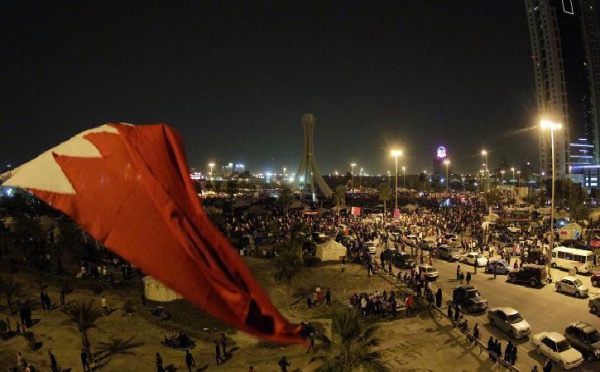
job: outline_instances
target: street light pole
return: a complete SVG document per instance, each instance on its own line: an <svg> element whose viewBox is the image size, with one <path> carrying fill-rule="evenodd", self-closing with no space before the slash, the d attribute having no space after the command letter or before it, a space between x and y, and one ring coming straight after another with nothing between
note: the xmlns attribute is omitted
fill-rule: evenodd
<svg viewBox="0 0 600 372"><path fill-rule="evenodd" d="M403 173L403 188L406 189L406 170L405 166L402 167Z"/></svg>
<svg viewBox="0 0 600 372"><path fill-rule="evenodd" d="M351 166L352 170L351 174L352 178L352 191L353 195L355 193L354 180L354 176L356 164L354 163L352 163Z"/></svg>
<svg viewBox="0 0 600 372"><path fill-rule="evenodd" d="M213 168L215 165L214 163L210 163L208 164L210 168L210 177L208 178L213 179L214 179L213 174Z"/></svg>
<svg viewBox="0 0 600 372"><path fill-rule="evenodd" d="M397 201L398 197L398 184L397 180L398 172L398 158L402 153L402 151L398 150L392 150L390 155L394 156L395 162L395 187L394 191L395 199L395 210L398 209L398 205Z"/></svg>
<svg viewBox="0 0 600 372"><path fill-rule="evenodd" d="M361 168L360 171L360 179L359 190L363 189L362 188L363 172L363 168Z"/></svg>
<svg viewBox="0 0 600 372"><path fill-rule="evenodd" d="M514 183L515 179L515 171L514 167L511 167L512 174L512 178L511 182L512 181L511 183Z"/></svg>
<svg viewBox="0 0 600 372"><path fill-rule="evenodd" d="M555 158L554 151L555 153L554 138L554 131L562 128L562 123L556 123L546 120L542 120L540 123L542 129L546 129L550 130L551 138L551 164L552 170L551 183L552 181L551 190L551 217L550 226L549 245L548 249L546 253L547 262L546 263L548 274L550 277L550 266L552 257L552 253L554 242L554 216L555 186Z"/></svg>
<svg viewBox="0 0 600 372"><path fill-rule="evenodd" d="M449 190L449 181L448 170L448 166L450 162L447 158L444 162L446 169L446 191L448 194Z"/></svg>
<svg viewBox="0 0 600 372"><path fill-rule="evenodd" d="M283 167L283 186L285 186L286 174L287 168L285 167Z"/></svg>
<svg viewBox="0 0 600 372"><path fill-rule="evenodd" d="M485 190L487 191L489 188L489 178L488 159L488 153L486 150L482 150L481 154L485 157L485 167L486 185Z"/></svg>

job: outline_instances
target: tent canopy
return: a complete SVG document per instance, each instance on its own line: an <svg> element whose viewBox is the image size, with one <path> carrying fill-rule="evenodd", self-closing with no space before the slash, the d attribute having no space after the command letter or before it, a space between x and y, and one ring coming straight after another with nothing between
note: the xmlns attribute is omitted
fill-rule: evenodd
<svg viewBox="0 0 600 372"><path fill-rule="evenodd" d="M346 247L339 243L333 240L329 240L322 244L317 245L316 253L316 257L324 261L336 261L340 259L340 257L345 257L347 252Z"/></svg>

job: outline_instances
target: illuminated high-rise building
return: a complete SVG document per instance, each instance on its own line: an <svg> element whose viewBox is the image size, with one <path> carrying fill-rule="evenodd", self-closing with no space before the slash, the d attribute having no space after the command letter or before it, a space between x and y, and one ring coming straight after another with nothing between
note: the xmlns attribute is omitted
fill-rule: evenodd
<svg viewBox="0 0 600 372"><path fill-rule="evenodd" d="M536 124L542 119L562 123L562 129L554 132L556 177L562 177L576 173L583 173L586 168L594 168L599 162L600 151L599 134L600 106L600 44L598 24L592 0L525 0L532 50L532 58L534 69L537 99L538 116ZM552 168L550 131L540 131L539 154L540 172L548 177L552 176Z"/></svg>

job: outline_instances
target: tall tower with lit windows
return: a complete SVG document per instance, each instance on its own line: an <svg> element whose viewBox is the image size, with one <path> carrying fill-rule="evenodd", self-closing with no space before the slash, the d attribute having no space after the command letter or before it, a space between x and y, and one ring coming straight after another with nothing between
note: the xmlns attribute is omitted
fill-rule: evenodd
<svg viewBox="0 0 600 372"><path fill-rule="evenodd" d="M592 0L525 0L532 50L532 60L534 68L538 113L537 124L541 118L562 123L564 129L554 132L555 150L556 177L563 177L567 174L582 173L584 169L600 164L600 149L599 132L600 110L600 37L596 15ZM549 131L540 131L539 153L540 171L547 176L551 176L552 167L550 135Z"/></svg>

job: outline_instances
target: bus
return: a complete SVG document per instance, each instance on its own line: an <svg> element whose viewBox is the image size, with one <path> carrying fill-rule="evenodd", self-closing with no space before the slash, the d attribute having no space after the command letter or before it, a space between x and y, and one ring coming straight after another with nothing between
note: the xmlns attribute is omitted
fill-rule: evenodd
<svg viewBox="0 0 600 372"><path fill-rule="evenodd" d="M590 268L593 264L593 252L591 251L580 249L564 247L553 248L551 266L569 270L567 269L575 268L577 273L590 273Z"/></svg>

